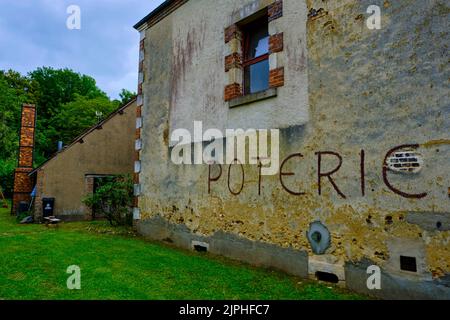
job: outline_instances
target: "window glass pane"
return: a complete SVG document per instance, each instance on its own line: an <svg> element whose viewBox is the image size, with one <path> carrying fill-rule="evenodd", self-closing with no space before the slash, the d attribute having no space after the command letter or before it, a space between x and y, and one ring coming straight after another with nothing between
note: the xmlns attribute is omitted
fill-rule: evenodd
<svg viewBox="0 0 450 320"><path fill-rule="evenodd" d="M257 24L248 29L248 51L246 55L246 59L252 59L268 53L269 49L269 40L268 27L268 23L260 20Z"/></svg>
<svg viewBox="0 0 450 320"><path fill-rule="evenodd" d="M244 73L245 71L245 94L260 92L265 90L269 88L269 63L268 59L262 61L255 64L249 66L245 68Z"/></svg>
<svg viewBox="0 0 450 320"><path fill-rule="evenodd" d="M249 59L258 57L262 55L267 54L269 49L269 36L262 33L258 33L260 34L256 34L250 38L249 57L248 56Z"/></svg>
<svg viewBox="0 0 450 320"><path fill-rule="evenodd" d="M260 56L268 53L269 51L269 37L267 36L259 40L258 44L255 49L254 51L255 53L255 57L259 57Z"/></svg>

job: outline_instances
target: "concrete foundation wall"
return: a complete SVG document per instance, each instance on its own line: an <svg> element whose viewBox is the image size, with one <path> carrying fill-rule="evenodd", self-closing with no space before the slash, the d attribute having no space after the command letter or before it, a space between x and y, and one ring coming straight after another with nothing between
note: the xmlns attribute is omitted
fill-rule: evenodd
<svg viewBox="0 0 450 320"><path fill-rule="evenodd" d="M361 261L368 261L383 268L383 289L371 294L389 298L449 298L450 251L448 230L450 173L450 111L448 91L448 5L443 1L355 1L283 0L284 14L272 27L285 34L285 52L282 58L286 75L285 84L276 98L232 109L223 101L223 88L228 82L223 60L228 48L223 39L223 31L247 5L258 7L264 1L195 1L191 0L145 32L143 121L140 182L141 186L139 230L148 237L160 240L168 237L181 247L190 247L189 241L196 238L210 243L211 251L258 264L271 265L295 274L304 274L305 255L313 267L319 265L306 235L312 222L319 221L331 232L331 242L322 264L336 273L352 288L365 292L367 277L362 274ZM202 120L207 128L281 128L280 161L287 160L283 171L295 173L290 176L263 176L260 181L258 166L244 165L244 188L237 197L229 191L241 188L240 166L233 166L228 182L229 166L224 165L219 180L208 185L209 165L173 165L170 159L169 137L174 128L192 129L194 120ZM384 160L390 149L410 144L424 159L420 173L383 173ZM366 25L367 7L376 3L382 8L382 30L369 30ZM400 256L414 257L417 263L417 273L400 270ZM332 177L336 188L325 178L318 180L320 151L322 173L331 171L339 165L338 155L342 157L342 166ZM299 263L277 266L272 264L273 246L278 247L276 254ZM257 244L271 246L262 250L264 258L255 255ZM235 248L236 239L246 243L244 253ZM221 172L216 166L211 168L214 178ZM220 249L214 249L217 236L221 239ZM307 16L312 8L319 13ZM304 194L296 196L286 190Z"/></svg>

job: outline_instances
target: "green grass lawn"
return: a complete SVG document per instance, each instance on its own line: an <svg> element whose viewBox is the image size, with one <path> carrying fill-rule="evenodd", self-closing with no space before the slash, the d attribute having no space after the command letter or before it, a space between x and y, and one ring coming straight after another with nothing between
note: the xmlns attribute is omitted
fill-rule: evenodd
<svg viewBox="0 0 450 320"><path fill-rule="evenodd" d="M274 271L256 268L222 258L188 252L144 240L124 229L114 229L102 222L68 223L55 228L47 228L42 225L19 225L9 214L9 210L0 208L0 299L146 299L288 299L359 299L363 297L330 286L309 282ZM81 269L81 290L68 290L66 286L68 275L66 271L69 265L78 265Z"/></svg>

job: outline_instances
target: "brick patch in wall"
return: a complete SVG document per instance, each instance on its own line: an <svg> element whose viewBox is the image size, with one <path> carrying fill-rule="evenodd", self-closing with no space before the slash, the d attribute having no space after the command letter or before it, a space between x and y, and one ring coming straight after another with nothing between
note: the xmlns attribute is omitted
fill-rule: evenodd
<svg viewBox="0 0 450 320"><path fill-rule="evenodd" d="M134 184L139 184L140 182L140 180L139 173L135 173L134 172L133 177Z"/></svg>
<svg viewBox="0 0 450 320"><path fill-rule="evenodd" d="M234 39L241 39L241 32L236 24L233 24L225 29L225 43L227 43Z"/></svg>
<svg viewBox="0 0 450 320"><path fill-rule="evenodd" d="M270 22L283 16L283 1L281 0L279 0L268 6L268 21Z"/></svg>
<svg viewBox="0 0 450 320"><path fill-rule="evenodd" d="M269 41L269 52L270 54L280 52L282 52L284 47L283 33L280 33L270 36Z"/></svg>
<svg viewBox="0 0 450 320"><path fill-rule="evenodd" d="M135 140L140 139L141 137L141 129L136 129L135 134Z"/></svg>
<svg viewBox="0 0 450 320"><path fill-rule="evenodd" d="M138 151L134 151L133 157L134 161L139 161L140 159L140 152Z"/></svg>
<svg viewBox="0 0 450 320"><path fill-rule="evenodd" d="M240 54L238 53L234 53L225 57L225 72L227 72L232 69L235 68L241 68L242 64L242 58Z"/></svg>
<svg viewBox="0 0 450 320"><path fill-rule="evenodd" d="M224 96L225 101L229 101L237 97L242 96L242 89L241 85L237 83L233 83L233 84L228 85L225 87L225 91Z"/></svg>
<svg viewBox="0 0 450 320"><path fill-rule="evenodd" d="M269 85L271 88L275 88L284 86L284 67L282 67L280 68L274 69L270 71L269 78Z"/></svg>

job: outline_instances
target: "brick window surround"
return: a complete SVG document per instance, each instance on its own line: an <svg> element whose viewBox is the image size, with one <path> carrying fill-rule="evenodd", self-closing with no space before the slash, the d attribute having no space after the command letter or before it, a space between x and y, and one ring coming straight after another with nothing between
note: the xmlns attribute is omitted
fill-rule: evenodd
<svg viewBox="0 0 450 320"><path fill-rule="evenodd" d="M224 89L224 100L228 102L242 98L244 94L243 45L243 31L242 26L246 26L241 22L237 22L224 29L224 40L230 49L229 54L224 57L224 70L228 75L229 80ZM262 8L252 15L259 15L263 11L267 16L269 25L276 22L277 19L282 18L283 14L283 0L275 1L265 8ZM269 90L275 90L280 87L284 86L284 66L276 65L275 68L272 64L269 73ZM284 34L281 32L276 34L269 34L269 59L284 51Z"/></svg>

